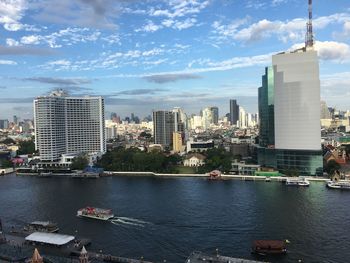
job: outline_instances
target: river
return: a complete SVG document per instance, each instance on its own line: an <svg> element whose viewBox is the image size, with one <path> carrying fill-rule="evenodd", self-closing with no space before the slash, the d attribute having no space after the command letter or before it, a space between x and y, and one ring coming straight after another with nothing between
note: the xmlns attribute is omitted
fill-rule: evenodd
<svg viewBox="0 0 350 263"><path fill-rule="evenodd" d="M95 179L44 178L12 176L2 176L0 180L0 217L5 228L9 229L12 225L19 226L35 220L50 220L59 223L60 232L91 238L93 242L89 249L98 250L120 256L135 258L143 257L147 260L159 262L183 262L194 249L213 254L218 247L220 254L234 257L253 258L250 252L251 242L256 239L287 239L291 242L288 246L289 252L286 256L270 261L275 262L296 262L300 259L304 262L350 262L350 192L327 189L323 183L312 183L309 188L288 187L278 182L248 182L235 180L219 181L209 181L197 178L110 177ZM112 209L118 218L111 223L76 217L76 210L86 206L93 206Z"/></svg>

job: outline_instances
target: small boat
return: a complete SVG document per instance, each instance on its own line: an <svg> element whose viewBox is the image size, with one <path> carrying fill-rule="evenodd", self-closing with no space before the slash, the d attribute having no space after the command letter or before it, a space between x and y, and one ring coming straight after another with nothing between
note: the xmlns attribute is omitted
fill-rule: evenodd
<svg viewBox="0 0 350 263"><path fill-rule="evenodd" d="M84 217L101 220L107 221L108 220L114 218L114 214L113 214L111 209L106 209L91 207L85 207L87 208L82 208L77 211L77 216L80 217Z"/></svg>
<svg viewBox="0 0 350 263"><path fill-rule="evenodd" d="M265 180L265 182L271 182L271 178L270 177L266 177Z"/></svg>
<svg viewBox="0 0 350 263"><path fill-rule="evenodd" d="M284 183L288 186L298 186L307 187L311 184L310 183L307 179L303 178L287 178L286 183Z"/></svg>
<svg viewBox="0 0 350 263"><path fill-rule="evenodd" d="M40 232L55 233L59 231L59 229L57 223L52 222L48 221L35 221L26 225L23 229L26 232Z"/></svg>
<svg viewBox="0 0 350 263"><path fill-rule="evenodd" d="M350 181L348 180L342 180L338 181L328 181L326 185L328 188L333 189L350 190Z"/></svg>
<svg viewBox="0 0 350 263"><path fill-rule="evenodd" d="M252 245L252 253L254 253L259 255L278 254L286 254L287 251L286 246L286 242L281 240L255 240Z"/></svg>
<svg viewBox="0 0 350 263"><path fill-rule="evenodd" d="M221 171L217 170L214 170L209 173L209 178L207 179L212 180L217 180L221 179Z"/></svg>

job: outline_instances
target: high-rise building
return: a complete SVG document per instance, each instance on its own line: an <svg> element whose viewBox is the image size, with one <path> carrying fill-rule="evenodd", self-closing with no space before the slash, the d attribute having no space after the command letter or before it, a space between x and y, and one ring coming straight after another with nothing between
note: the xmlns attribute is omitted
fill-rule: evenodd
<svg viewBox="0 0 350 263"><path fill-rule="evenodd" d="M263 79L263 84L259 91L260 135L260 145L264 148L259 155L259 163L263 165L271 165L285 173L294 173L304 175L312 175L321 174L323 169L321 146L320 117L320 89L319 68L317 52L311 49L302 49L287 53L281 53L273 56L272 59L273 68L266 68L266 73ZM274 158L270 157L274 154Z"/></svg>
<svg viewBox="0 0 350 263"><path fill-rule="evenodd" d="M153 115L154 137L154 143L156 144L160 144L163 146L168 146L172 145L173 139L172 141L173 132L175 132L176 131L175 126L176 126L175 121L175 113L171 111L153 111Z"/></svg>
<svg viewBox="0 0 350 263"><path fill-rule="evenodd" d="M237 101L232 99L231 101L230 99L230 121L231 125L237 125L237 121L239 120L239 104L238 106Z"/></svg>
<svg viewBox="0 0 350 263"><path fill-rule="evenodd" d="M62 91L56 91L47 96L40 96L34 100L35 143L40 155L42 161L54 162L59 161L63 154L78 154L83 152L88 154L97 153L104 153L106 149L104 121L104 101L102 97L70 97Z"/></svg>
<svg viewBox="0 0 350 263"><path fill-rule="evenodd" d="M218 107L206 107L208 108L204 108L201 112L202 116L202 126L204 129L208 129L209 128L211 124L213 124L218 125L219 113Z"/></svg>
<svg viewBox="0 0 350 263"><path fill-rule="evenodd" d="M323 164L321 146L320 105L320 87L318 55L314 48L312 25L312 1L309 0L309 20L307 24L307 30L305 47L291 52L285 52L272 56L272 70L268 68L263 79L263 87L259 89L259 104L261 140L260 143L261 148L258 149L258 160L260 164L273 166L285 174L292 173L302 175L320 175L323 171ZM274 117L274 121L273 125L270 124L272 114ZM273 108L273 114L269 111ZM274 141L274 145L270 144Z"/></svg>
<svg viewBox="0 0 350 263"><path fill-rule="evenodd" d="M15 125L16 124L17 126L18 122L18 118L15 114L13 117L13 121Z"/></svg>
<svg viewBox="0 0 350 263"><path fill-rule="evenodd" d="M183 152L182 151L183 147L182 138L182 133L180 132L173 132L173 151L177 153Z"/></svg>
<svg viewBox="0 0 350 263"><path fill-rule="evenodd" d="M274 72L273 67L265 67L265 74L262 78L262 87L260 87L258 91L259 111L260 122L259 131L259 144L264 147L270 146L274 146L275 142L274 141Z"/></svg>
<svg viewBox="0 0 350 263"><path fill-rule="evenodd" d="M331 117L331 115L328 107L327 106L326 102L325 101L321 101L321 117L319 118L324 119L330 119Z"/></svg>
<svg viewBox="0 0 350 263"><path fill-rule="evenodd" d="M0 120L0 129L8 129L9 127L9 121L6 119L2 120Z"/></svg>

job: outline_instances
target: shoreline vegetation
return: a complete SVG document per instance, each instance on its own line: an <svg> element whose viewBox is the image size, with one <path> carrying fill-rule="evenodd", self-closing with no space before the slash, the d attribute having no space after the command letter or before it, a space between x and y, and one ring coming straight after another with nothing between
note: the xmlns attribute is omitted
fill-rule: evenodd
<svg viewBox="0 0 350 263"><path fill-rule="evenodd" d="M201 153L205 158L205 164L197 167L186 167L182 165L184 161L184 157L177 154L172 154L169 152L161 152L156 150L149 152L142 151L136 148L125 149L120 147L107 152L97 162L96 166L102 168L107 171L143 172L148 172L172 174L205 174L216 169L228 174L230 170L233 157L230 153L226 152L224 148L213 148Z"/></svg>

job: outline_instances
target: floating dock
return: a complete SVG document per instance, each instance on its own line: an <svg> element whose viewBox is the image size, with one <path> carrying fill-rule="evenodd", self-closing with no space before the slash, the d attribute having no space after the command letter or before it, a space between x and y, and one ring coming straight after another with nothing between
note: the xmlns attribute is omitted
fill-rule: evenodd
<svg viewBox="0 0 350 263"><path fill-rule="evenodd" d="M260 261L249 260L238 258L234 258L225 256L217 255L207 255L201 252L194 251L188 258L187 257L186 263L200 263L204 262L219 263L264 263Z"/></svg>

